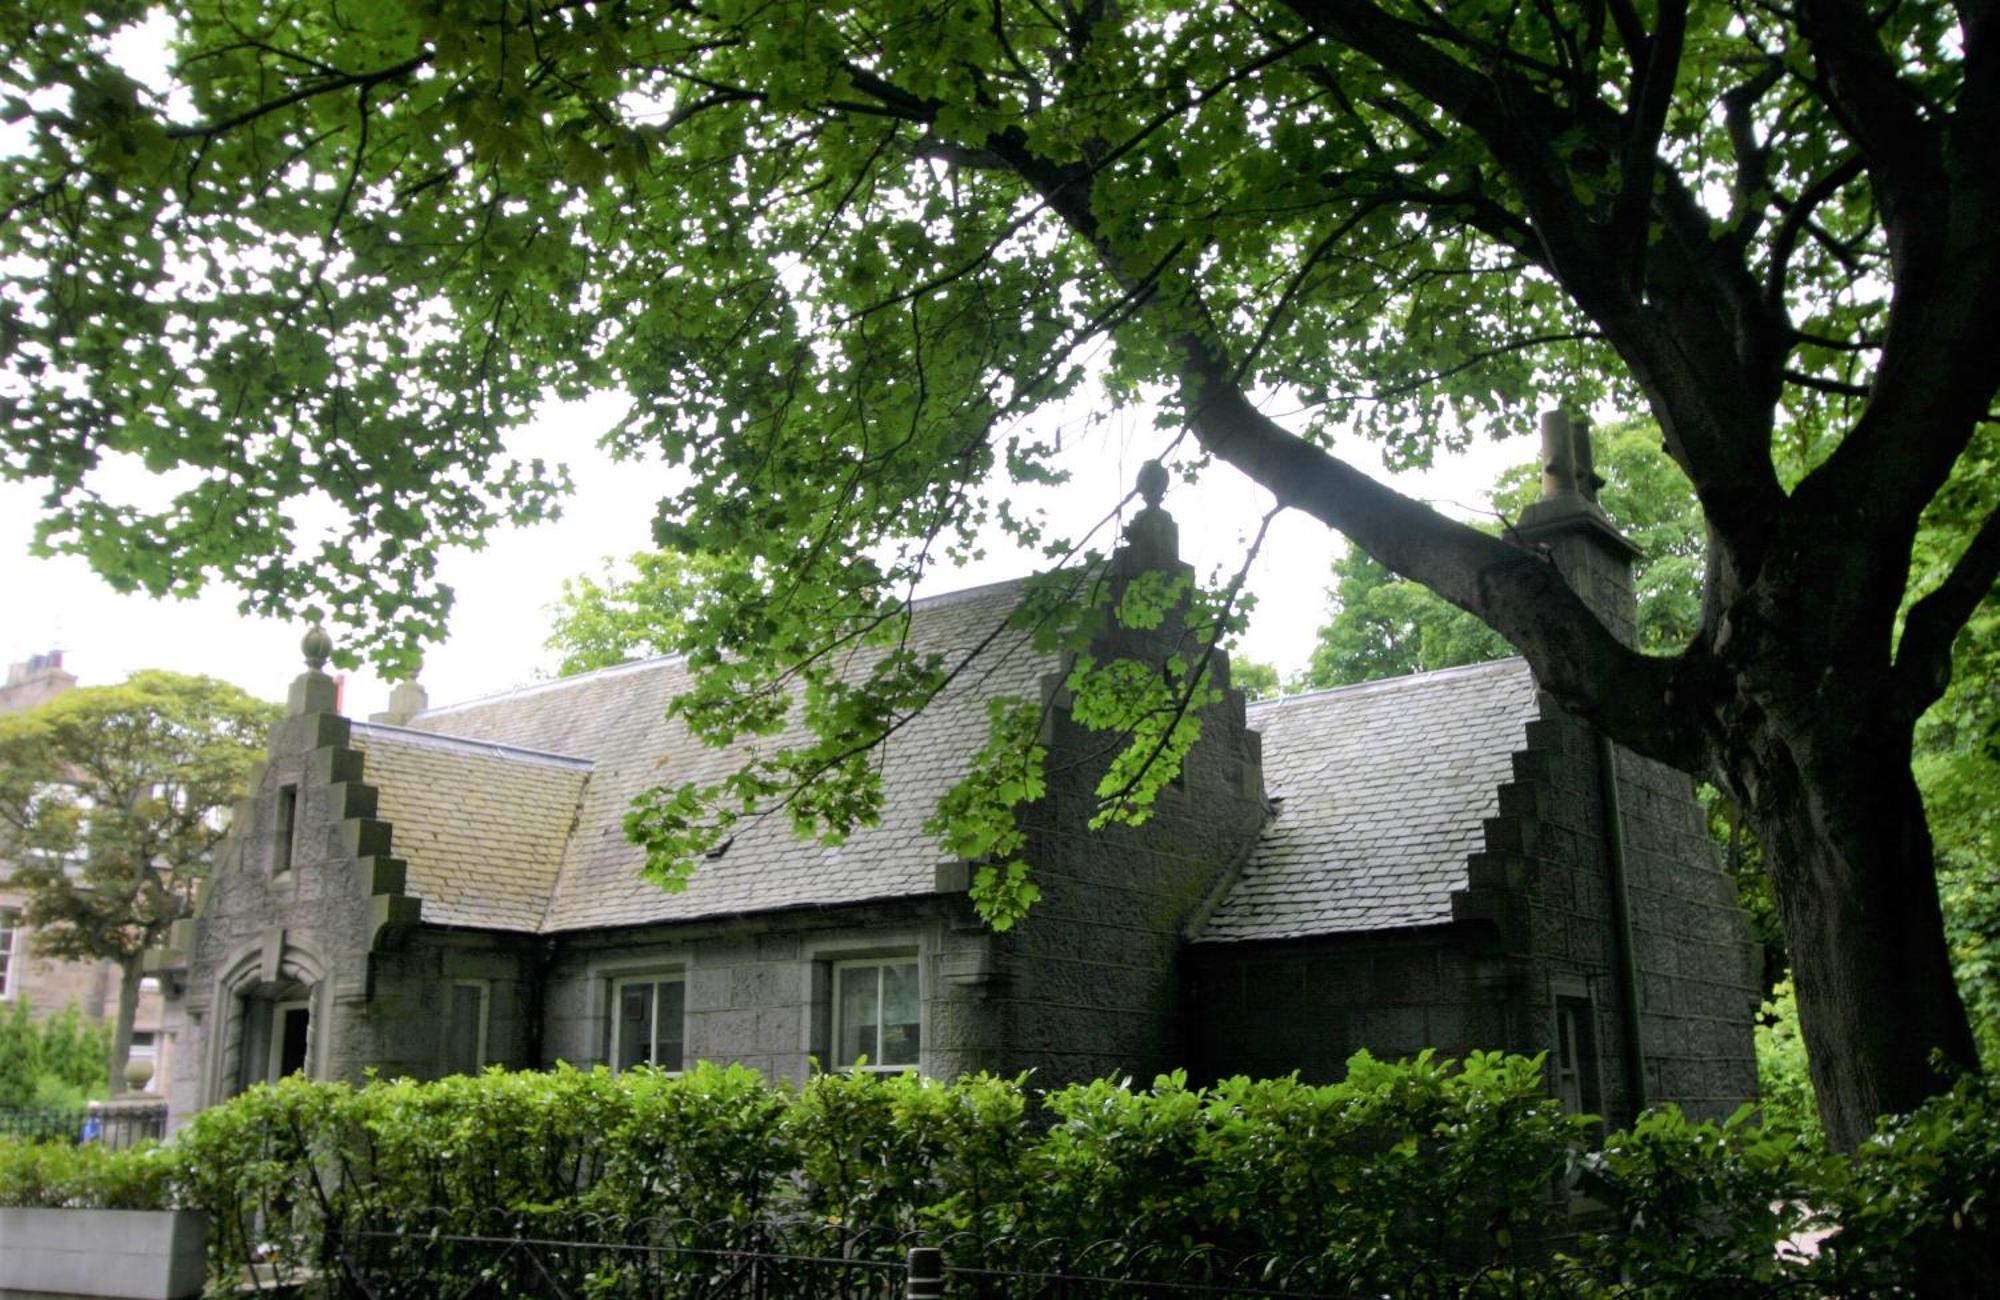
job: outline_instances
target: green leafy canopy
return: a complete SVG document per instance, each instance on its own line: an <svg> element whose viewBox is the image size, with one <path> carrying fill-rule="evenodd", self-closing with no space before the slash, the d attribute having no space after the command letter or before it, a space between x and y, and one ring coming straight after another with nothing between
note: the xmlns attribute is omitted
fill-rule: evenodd
<svg viewBox="0 0 2000 1300"><path fill-rule="evenodd" d="M989 520L1075 569L1084 540L1048 535L1008 501L1009 484L1060 477L1059 441L1029 417L1066 402L1153 403L1164 453L1190 474L1219 458L1489 625L1530 658L1545 689L1635 751L1702 772L1746 802L1767 841L1790 838L1777 904L1800 927L1844 907L1895 943L1821 947L1836 1000L1904 1009L1849 1045L1869 1055L1831 1132L1857 1142L1887 1092L1909 1105L1937 1087L1906 1035L1970 1056L1932 905L1895 892L1932 865L1908 773L1851 778L1855 754L1905 760L1915 719L1949 682L1952 639L2000 576L1991 484L1976 487L1978 528L1920 601L1906 601L1919 516L1951 481L1999 383L1983 329L2000 297L2000 193L1988 155L2000 131L2000 29L1978 4L1485 3L1325 0L1213 5L867 0L817 5L375 0L332 6L177 0L173 86L143 86L107 53L139 5L66 0L0 15L0 109L23 143L0 160L0 472L46 486L42 547L85 555L116 584L162 593L228 577L261 609L346 623L353 652L404 668L449 612L438 552L556 508L562 471L507 456L503 437L548 397L630 394L609 446L681 466L691 486L660 507L657 541L722 557L726 577L685 628L707 680L687 713L712 737L773 732L789 697L819 738L716 793L725 803L779 798L823 836L871 815L867 746L965 668L901 654L910 591L933 568L974 551ZM1374 484L1336 454L1341 436L1371 435L1404 463L1519 420L1528 401L1651 413L1707 524L1698 633L1677 655L1636 653L1519 550ZM116 493L116 468L178 470L165 506ZM1084 624L1094 584L1071 571L1068 630ZM842 677L832 646L875 653L860 681ZM1883 799L1882 816L1787 817Z"/></svg>

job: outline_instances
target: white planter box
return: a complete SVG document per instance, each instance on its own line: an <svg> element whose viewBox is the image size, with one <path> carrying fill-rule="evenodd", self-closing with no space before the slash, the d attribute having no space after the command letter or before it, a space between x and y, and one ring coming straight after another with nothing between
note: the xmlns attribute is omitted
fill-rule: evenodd
<svg viewBox="0 0 2000 1300"><path fill-rule="evenodd" d="M127 1300L179 1300L200 1295L206 1272L206 1219L200 1211L149 1211L29 1208L0 1208L0 1300L19 1295L117 1297Z"/></svg>

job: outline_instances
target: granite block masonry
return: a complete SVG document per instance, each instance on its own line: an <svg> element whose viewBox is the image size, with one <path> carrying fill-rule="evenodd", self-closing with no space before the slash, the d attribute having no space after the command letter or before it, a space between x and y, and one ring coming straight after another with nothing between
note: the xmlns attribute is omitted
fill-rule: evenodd
<svg viewBox="0 0 2000 1300"><path fill-rule="evenodd" d="M1024 587L1009 582L916 603L907 644L951 659L984 644L982 663L882 746L883 816L835 847L797 841L781 815L743 822L676 895L646 883L620 818L642 789L718 778L744 756L698 743L666 710L689 676L679 659L652 659L457 705L432 706L413 682L369 723L338 715L318 636L196 917L157 958L182 1047L170 1091L177 1120L276 1074L434 1076L485 1065L743 1063L786 1079L834 1068L1031 1072L1036 1085L1172 1070L1337 1077L1350 1053L1497 1048L1549 1055L1550 1088L1573 1104L1621 1118L1642 1101L1674 1099L1710 1113L1751 1095L1748 937L1703 834L1686 777L1616 752L1541 694L1518 659L1248 705L1182 606L1150 630L1106 626L1092 650L1158 665L1204 663L1220 689L1184 767L1144 825L1090 829L1109 747L1070 716L1067 659L1007 627ZM1020 814L1042 899L1019 926L994 934L976 916L965 893L977 864L946 860L922 824L985 740L989 703L1002 696L1041 707L1049 789ZM1578 483L1573 451L1550 459L1571 465L1525 540L1612 605L1630 600L1629 549ZM1147 471L1139 510L1103 576L1112 597L1145 574L1185 575L1160 473ZM1683 955L1702 956L1699 994Z"/></svg>

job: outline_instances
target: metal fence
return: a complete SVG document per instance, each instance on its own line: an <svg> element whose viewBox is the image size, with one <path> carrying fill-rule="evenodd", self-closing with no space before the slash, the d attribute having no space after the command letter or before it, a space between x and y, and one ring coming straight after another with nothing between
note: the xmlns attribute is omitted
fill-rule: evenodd
<svg viewBox="0 0 2000 1300"><path fill-rule="evenodd" d="M121 1104L81 1109L65 1108L0 1109L0 1136L20 1137L38 1141L97 1142L120 1149L146 1139L163 1138L168 1114L165 1102L137 1105Z"/></svg>
<svg viewBox="0 0 2000 1300"><path fill-rule="evenodd" d="M1205 1300L1314 1300L1384 1293L1424 1300L1564 1300L1617 1293L1587 1274L1536 1269L1441 1275L1418 1271L1394 1279L1326 1278L1322 1262L1229 1257L1198 1247L1133 1252L1115 1241L1080 1247L1070 1242L872 1241L829 1224L801 1222L712 1225L657 1223L639 1225L626 1241L591 1241L528 1233L489 1236L426 1229L420 1215L400 1224L346 1229L329 1234L327 1254L315 1274L341 1296L380 1300L438 1297L444 1300L842 1300ZM978 1263L1005 1259L1007 1267Z"/></svg>

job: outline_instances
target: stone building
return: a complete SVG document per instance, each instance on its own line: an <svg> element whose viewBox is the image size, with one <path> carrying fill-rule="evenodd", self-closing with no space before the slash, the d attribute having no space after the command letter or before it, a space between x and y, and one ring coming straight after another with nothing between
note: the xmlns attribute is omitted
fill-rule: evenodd
<svg viewBox="0 0 2000 1300"><path fill-rule="evenodd" d="M0 857L0 1009L23 1003L34 1019L45 1019L73 1006L94 1024L116 1020L119 985L116 963L58 960L33 953L32 932L23 919L28 896L10 885L11 865ZM78 678L64 668L62 651L52 651L9 666L4 686L0 686L0 715L25 711L52 700L76 686ZM135 1016L132 1058L162 1066L159 1056L166 1048L161 1033L162 1000L157 980L144 983ZM157 1089L158 1081L149 1079L148 1089Z"/></svg>
<svg viewBox="0 0 2000 1300"><path fill-rule="evenodd" d="M1204 712L1202 738L1145 826L1090 832L1103 740L1069 719L1062 659L1005 632L980 663L882 749L883 818L832 848L795 839L781 815L743 824L676 894L643 881L620 819L641 789L720 775L743 757L697 744L664 710L688 678L678 659L655 659L439 709L408 685L373 722L340 717L315 643L252 797L240 809L199 914L158 957L181 1046L169 1098L181 1118L254 1082L301 1068L315 1077L432 1076L479 1067L739 1061L793 1079L821 1066L1034 1072L1038 1084L1188 1066L1198 1077L1245 1071L1335 1077L1351 1051L1548 1051L1553 1090L1617 1120L1643 1098L1721 1112L1752 1095L1753 952L1684 777L1612 748L1538 694L1525 664L1509 661L1246 706L1238 691ZM1043 702L1049 792L1022 815L1042 900L1012 931L990 932L968 903L969 865L945 860L922 824L984 739L988 700L1001 694ZM1528 540L1630 619L1629 549L1575 483L1558 481ZM921 602L909 630L915 649L953 651L993 635L1021 599L1006 583ZM1173 524L1154 498L1128 530L1112 579L1178 564ZM1174 618L1155 633L1119 632L1107 651L1163 656L1184 631Z"/></svg>

